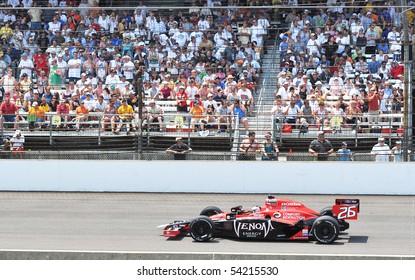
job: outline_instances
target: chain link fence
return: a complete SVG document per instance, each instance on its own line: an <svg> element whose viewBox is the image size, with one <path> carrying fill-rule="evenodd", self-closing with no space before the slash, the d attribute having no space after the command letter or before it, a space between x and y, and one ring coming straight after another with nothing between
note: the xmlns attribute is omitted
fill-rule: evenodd
<svg viewBox="0 0 415 280"><path fill-rule="evenodd" d="M116 161L121 160L139 160L154 161L175 160L175 156L164 152L153 152L149 153L129 152L95 151L21 151L23 152L0 151L0 160L88 160L112 160ZM262 159L262 152L255 155L247 156L241 153L211 152L202 153L198 152L192 152L185 155L185 160L198 161L266 161ZM368 153L352 153L346 157L335 153L327 157L326 161L345 161L372 162L376 162L376 155ZM276 162L303 162L320 161L315 157L307 153L281 153L273 160ZM391 155L385 154L385 161L393 162L395 158ZM413 155L410 155L410 161L413 161Z"/></svg>

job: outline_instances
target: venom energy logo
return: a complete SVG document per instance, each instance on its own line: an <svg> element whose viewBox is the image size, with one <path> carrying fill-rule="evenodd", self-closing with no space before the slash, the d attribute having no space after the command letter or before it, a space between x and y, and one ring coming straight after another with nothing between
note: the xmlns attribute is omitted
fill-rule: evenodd
<svg viewBox="0 0 415 280"><path fill-rule="evenodd" d="M256 221L248 222L242 222L235 220L234 223L234 227L235 233L239 238L242 233L242 237L256 237L261 234L263 234L263 237L266 237L271 229L273 229L272 225L271 224L271 220L266 221L262 222L254 222Z"/></svg>

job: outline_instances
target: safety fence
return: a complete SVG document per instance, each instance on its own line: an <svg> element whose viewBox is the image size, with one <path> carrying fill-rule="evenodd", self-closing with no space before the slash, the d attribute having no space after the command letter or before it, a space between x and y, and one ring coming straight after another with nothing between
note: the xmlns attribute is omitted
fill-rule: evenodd
<svg viewBox="0 0 415 280"><path fill-rule="evenodd" d="M280 153L271 158L273 160L267 160L262 152L247 155L240 152L190 152L180 157L176 157L163 151L157 152L123 152L101 151L32 151L28 150L24 151L0 151L0 159L3 160L116 160L141 160L154 161L177 160L206 161L259 161L264 162L268 161L281 162L296 162L327 161L333 161L368 162L398 162L403 161L402 155L394 155L389 152L382 152L381 154L361 153L357 153L351 152L346 154L336 151L330 155L318 158L308 153ZM408 158L408 161L414 161L415 157L412 153Z"/></svg>

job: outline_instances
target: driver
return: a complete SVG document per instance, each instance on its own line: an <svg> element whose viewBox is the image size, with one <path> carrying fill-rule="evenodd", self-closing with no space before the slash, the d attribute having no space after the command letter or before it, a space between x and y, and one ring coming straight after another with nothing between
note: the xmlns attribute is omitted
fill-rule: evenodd
<svg viewBox="0 0 415 280"><path fill-rule="evenodd" d="M253 206L255 207L252 207L250 212L253 213L257 212L261 210L261 207L257 206Z"/></svg>

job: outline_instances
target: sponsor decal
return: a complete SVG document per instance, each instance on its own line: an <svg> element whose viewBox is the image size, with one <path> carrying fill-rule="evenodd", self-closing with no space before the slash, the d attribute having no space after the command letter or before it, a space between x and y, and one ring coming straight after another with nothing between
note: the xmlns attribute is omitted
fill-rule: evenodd
<svg viewBox="0 0 415 280"><path fill-rule="evenodd" d="M307 237L305 237L295 236L291 238L294 240L305 240L309 238Z"/></svg>
<svg viewBox="0 0 415 280"><path fill-rule="evenodd" d="M302 236L304 237L308 237L308 229L303 229L302 232Z"/></svg>
<svg viewBox="0 0 415 280"><path fill-rule="evenodd" d="M285 212L287 213L283 213L282 216L283 219L292 220L299 220L304 219L306 218L299 213Z"/></svg>
<svg viewBox="0 0 415 280"><path fill-rule="evenodd" d="M239 221L235 220L234 223L234 228L235 232L238 237L257 237L262 235L265 238L273 228L271 224L271 220L266 221L262 222L258 222L252 221L253 222Z"/></svg>
<svg viewBox="0 0 415 280"><path fill-rule="evenodd" d="M302 206L302 204L297 202L284 202L286 203L281 203L282 206Z"/></svg>
<svg viewBox="0 0 415 280"><path fill-rule="evenodd" d="M281 218L281 216L282 216L280 212L275 212L273 215L273 217L277 219Z"/></svg>

